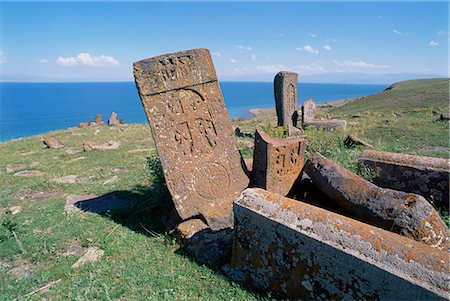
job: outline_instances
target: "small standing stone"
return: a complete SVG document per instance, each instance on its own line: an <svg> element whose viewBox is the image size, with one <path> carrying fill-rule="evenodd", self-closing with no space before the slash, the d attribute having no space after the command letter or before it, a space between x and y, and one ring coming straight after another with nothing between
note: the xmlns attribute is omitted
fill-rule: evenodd
<svg viewBox="0 0 450 301"><path fill-rule="evenodd" d="M106 124L102 121L102 116L101 114L97 114L95 120L95 124L98 125L102 126Z"/></svg>
<svg viewBox="0 0 450 301"><path fill-rule="evenodd" d="M44 139L43 142L47 147L48 148L63 148L64 146L56 137L52 136Z"/></svg>
<svg viewBox="0 0 450 301"><path fill-rule="evenodd" d="M120 123L117 118L117 113L113 112L112 113L109 119L108 120L108 125L111 126L116 126L120 125Z"/></svg>
<svg viewBox="0 0 450 301"><path fill-rule="evenodd" d="M282 126L287 127L290 129L293 127L297 127L298 113L298 74L293 72L282 71L277 74L274 79L274 93L276 105L276 109L278 120L278 126Z"/></svg>
<svg viewBox="0 0 450 301"><path fill-rule="evenodd" d="M301 120L302 118L302 123L305 123L314 121L316 113L316 104L311 97L303 103L302 109L302 113Z"/></svg>

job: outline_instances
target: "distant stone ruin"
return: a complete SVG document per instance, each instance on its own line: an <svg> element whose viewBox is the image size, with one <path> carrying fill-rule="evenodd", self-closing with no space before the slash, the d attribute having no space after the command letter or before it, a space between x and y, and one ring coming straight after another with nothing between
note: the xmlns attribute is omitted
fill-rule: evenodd
<svg viewBox="0 0 450 301"><path fill-rule="evenodd" d="M316 116L317 104L312 100L314 99L308 98L303 104L301 108L301 116L302 126L305 128L312 126L318 128L328 131L345 130L346 128L346 121L344 120L333 119L321 120L316 120Z"/></svg>
<svg viewBox="0 0 450 301"><path fill-rule="evenodd" d="M212 266L220 266L228 278L258 291L269 292L276 298L313 300L358 299L384 300L391 299L428 299L447 300L450 292L448 287L449 263L449 230L436 211L420 194L434 193L435 187L419 188L419 194L402 191L407 185L411 174L427 185L440 171L441 160L435 167L430 161L387 159L396 157L367 153L361 158L365 163L379 168L390 176L394 165L399 178L387 180L393 183L407 181L406 186L399 185L399 190L386 189L369 182L317 153L304 161L307 137L292 135L297 125L297 73L280 72L274 79L274 90L279 126L289 128L289 138L273 138L259 129L255 133L253 166L250 173L241 156L235 135L252 139L239 131L234 133L226 110L209 51L205 49L194 49L150 58L134 63L134 74L139 94L150 124L167 184L178 216L173 218L173 233L189 255L199 262ZM305 103L301 112L303 127L312 125L329 130L345 129L345 121L333 120L315 120L315 105L312 100ZM320 191L320 200L302 198L296 191L314 190ZM439 187L448 187L448 177L437 182ZM351 148L359 143L353 136L346 144ZM298 199L285 198L285 194ZM431 164L431 169L424 167Z"/></svg>
<svg viewBox="0 0 450 301"><path fill-rule="evenodd" d="M183 220L194 217L201 216L212 230L227 228L232 226L232 204L235 199L248 185L249 181L227 112L209 51L204 48L168 54L134 62L134 75L139 94L150 124L162 165L167 185L178 213Z"/></svg>

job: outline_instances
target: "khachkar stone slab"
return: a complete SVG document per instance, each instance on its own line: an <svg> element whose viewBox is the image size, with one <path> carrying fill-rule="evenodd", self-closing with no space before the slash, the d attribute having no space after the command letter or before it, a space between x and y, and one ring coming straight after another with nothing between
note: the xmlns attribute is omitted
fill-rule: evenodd
<svg viewBox="0 0 450 301"><path fill-rule="evenodd" d="M382 187L408 192L420 194L437 207L442 207L449 208L449 198L450 160L446 159L402 154L371 150L367 150L362 152L359 158L363 166L366 166L375 172L375 176L372 180L373 183Z"/></svg>
<svg viewBox="0 0 450 301"><path fill-rule="evenodd" d="M309 98L303 103L301 111L301 118L302 124L305 123L311 122L315 120L316 110L316 103L312 100L314 99Z"/></svg>
<svg viewBox="0 0 450 301"><path fill-rule="evenodd" d="M233 129L227 113L210 54L207 49L196 49L167 54L139 61L134 63L134 75L139 94L150 124L161 162L167 185L178 213L183 220L196 216L203 216L212 230L216 230L232 226L232 201L247 187L249 180L244 169L237 142L234 137Z"/></svg>
<svg viewBox="0 0 450 301"><path fill-rule="evenodd" d="M255 139L252 175L252 185L283 195L287 195L298 178L302 169L304 162L304 157L306 144L305 137L293 137L280 139L271 137L267 134L259 130L256 130Z"/></svg>
<svg viewBox="0 0 450 301"><path fill-rule="evenodd" d="M276 105L276 109L278 120L278 126L284 126L290 129L293 127L297 127L298 113L298 74L293 72L282 71L277 74L274 79L274 93Z"/></svg>
<svg viewBox="0 0 450 301"><path fill-rule="evenodd" d="M394 231L400 234L439 249L449 249L450 231L434 208L420 195L378 187L321 155L317 154L305 161L304 169L315 185L340 207L346 213L362 221L384 229Z"/></svg>
<svg viewBox="0 0 450 301"><path fill-rule="evenodd" d="M449 259L447 252L435 249L429 246L396 234L305 203L290 199L259 189L246 189L233 205L235 223L233 249L230 277L260 291L272 291L277 298L312 300L446 300L449 295L448 287Z"/></svg>

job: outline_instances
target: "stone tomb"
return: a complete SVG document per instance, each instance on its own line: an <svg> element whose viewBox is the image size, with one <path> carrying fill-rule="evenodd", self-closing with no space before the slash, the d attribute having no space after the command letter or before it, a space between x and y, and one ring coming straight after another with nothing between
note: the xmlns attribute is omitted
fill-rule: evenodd
<svg viewBox="0 0 450 301"><path fill-rule="evenodd" d="M210 54L207 49L196 49L167 54L139 61L133 64L135 81L147 116L149 121L162 165L167 185L178 213L183 220L198 216L202 216L212 230L218 230L232 226L232 204L235 199L248 185L249 181L225 106Z"/></svg>
<svg viewBox="0 0 450 301"><path fill-rule="evenodd" d="M257 129L255 136L254 156L252 174L252 185L283 195L287 195L298 178L302 169L304 162L304 156L306 144L305 137L275 138L271 137L267 134Z"/></svg>
<svg viewBox="0 0 450 301"><path fill-rule="evenodd" d="M274 93L276 106L276 110L278 119L278 126L282 126L287 127L290 131L293 127L297 127L298 113L298 74L293 72L281 71L275 76L274 81Z"/></svg>

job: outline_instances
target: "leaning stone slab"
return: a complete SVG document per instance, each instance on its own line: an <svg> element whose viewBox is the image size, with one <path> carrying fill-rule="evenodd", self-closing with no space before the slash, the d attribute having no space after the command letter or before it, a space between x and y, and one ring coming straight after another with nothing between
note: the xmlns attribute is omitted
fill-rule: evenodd
<svg viewBox="0 0 450 301"><path fill-rule="evenodd" d="M147 116L158 151L167 185L181 219L188 219L195 216L203 216L211 229L216 230L232 226L232 202L248 185L249 180L244 170L243 163L227 112L209 51L205 49L196 49L167 54L139 61L134 63L134 75L139 94Z"/></svg>
<svg viewBox="0 0 450 301"><path fill-rule="evenodd" d="M314 127L325 130L326 131L330 131L345 130L346 128L346 121L344 120L330 119L331 120L312 121L304 122L303 125L305 128L310 127Z"/></svg>
<svg viewBox="0 0 450 301"><path fill-rule="evenodd" d="M319 153L307 160L304 166L304 171L309 175L313 182L317 186L343 210L352 216L365 222L387 230L395 231L405 236L427 244L438 249L448 249L450 232L436 211L422 196L389 189L381 188L367 181L346 169L341 167Z"/></svg>
<svg viewBox="0 0 450 301"><path fill-rule="evenodd" d="M233 269L228 272L228 276L259 291L271 291L273 296L277 298L308 300L447 300L449 293L448 283L449 267L449 258L447 253L410 239L354 220L320 208L259 189L246 189L234 204L235 232L231 265Z"/></svg>
<svg viewBox="0 0 450 301"><path fill-rule="evenodd" d="M277 73L274 79L274 94L276 106L276 110L278 119L278 126L282 126L287 127L290 131L292 127L297 127L298 115L298 74L293 72L282 71Z"/></svg>
<svg viewBox="0 0 450 301"><path fill-rule="evenodd" d="M364 165L375 171L375 176L372 180L373 183L382 187L414 193L422 195L431 203L439 207L444 207L449 209L449 198L450 160L446 159L411 155L372 150L367 150L362 152L359 158L361 162L360 167Z"/></svg>
<svg viewBox="0 0 450 301"><path fill-rule="evenodd" d="M305 150L306 144L305 137L293 137L280 139L271 137L268 134L256 129L255 138L254 154L252 176L252 185L286 196L292 188L295 182L298 178L303 167Z"/></svg>

